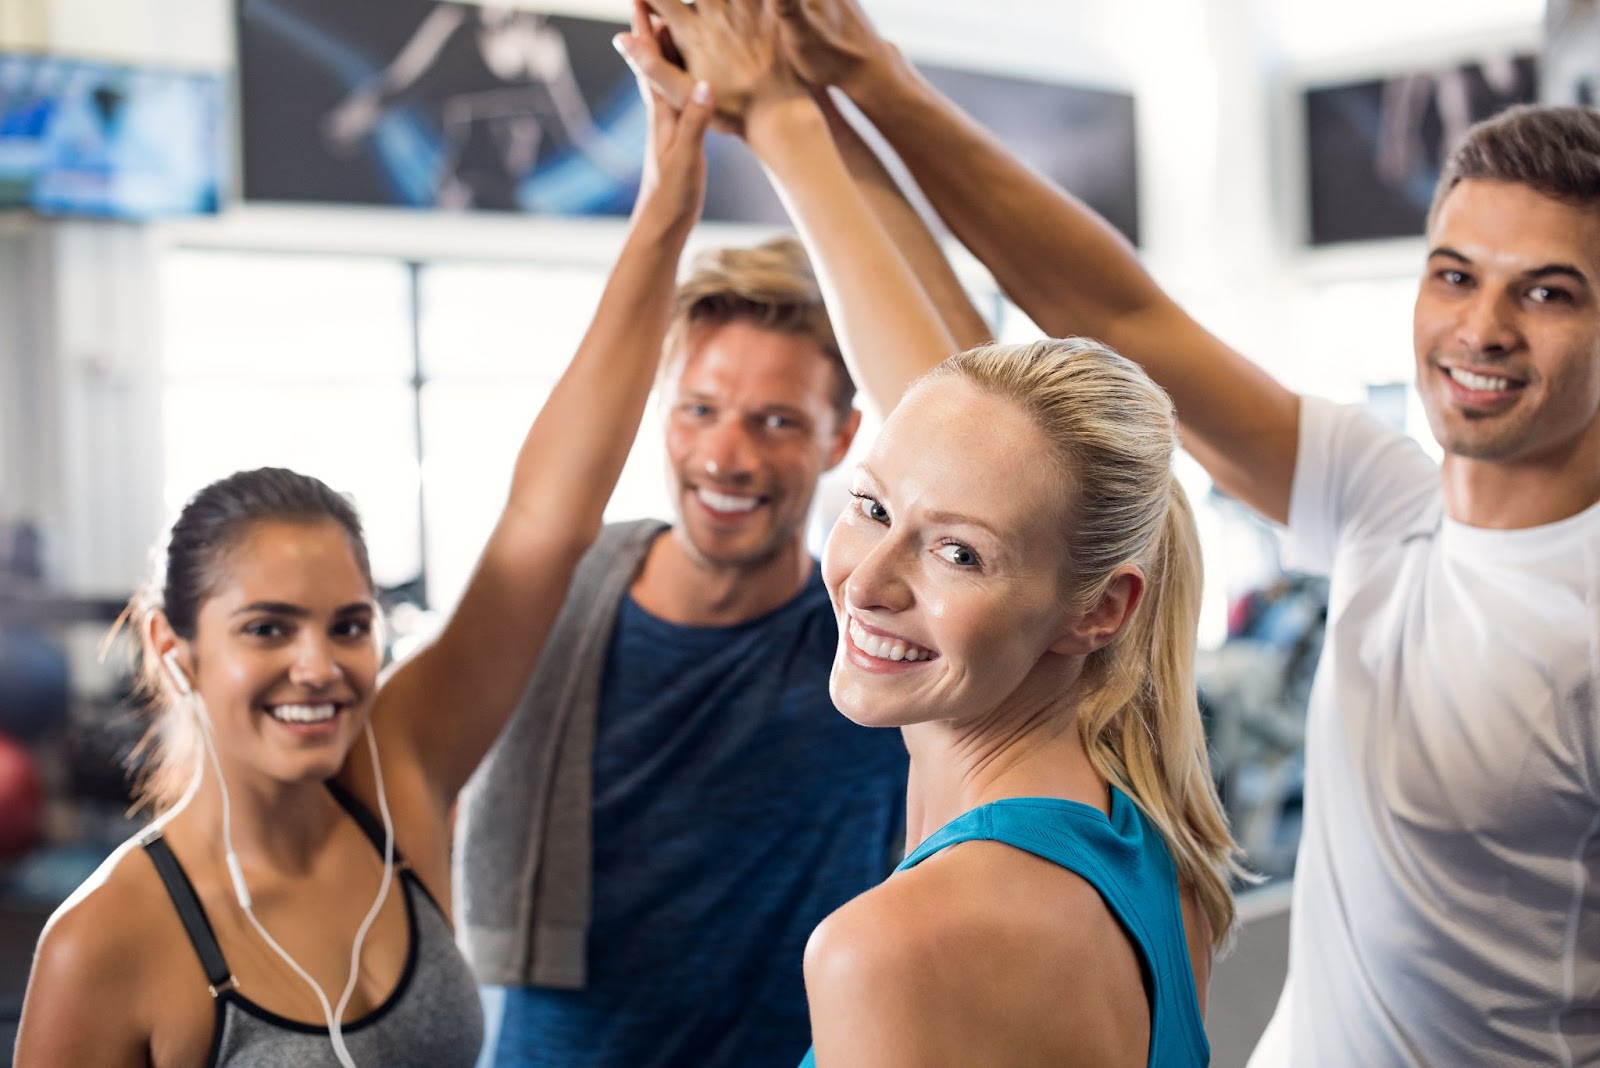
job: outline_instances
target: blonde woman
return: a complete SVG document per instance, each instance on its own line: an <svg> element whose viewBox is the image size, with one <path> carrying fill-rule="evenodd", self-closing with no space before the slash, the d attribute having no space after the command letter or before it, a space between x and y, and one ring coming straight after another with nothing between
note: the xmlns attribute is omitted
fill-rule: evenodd
<svg viewBox="0 0 1600 1068"><path fill-rule="evenodd" d="M1192 514L1171 469L1178 434L1170 401L1136 366L1089 340L981 347L939 362L955 346L924 288L887 235L900 224L877 214L842 162L823 110L775 53L782 34L772 15L752 3L653 1L692 75L715 84L724 124L741 132L771 174L813 256L848 359L889 417L852 483L855 505L835 525L823 562L841 636L830 691L841 712L861 724L901 728L910 752L910 854L891 878L834 912L811 937L804 964L815 1046L807 1061L825 1067L904 1065L1200 1065L1210 1057L1201 1019L1212 952L1232 926L1232 843L1212 787L1194 689L1193 662L1201 576ZM671 96L684 88L648 34L629 40L630 58Z"/></svg>

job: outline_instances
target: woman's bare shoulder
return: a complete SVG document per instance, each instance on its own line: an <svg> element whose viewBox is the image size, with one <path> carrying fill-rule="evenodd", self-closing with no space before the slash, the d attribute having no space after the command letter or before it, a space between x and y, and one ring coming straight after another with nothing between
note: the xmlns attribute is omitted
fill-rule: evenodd
<svg viewBox="0 0 1600 1068"><path fill-rule="evenodd" d="M1005 1064L1001 1046L1014 1041L1023 1060L1027 1049L1059 1048L1058 1064L1114 1064L1134 1032L1148 1041L1148 1015L1138 963L1130 942L1094 888L1070 872L999 843L971 842L952 848L847 903L819 925L806 949L805 972L821 1063L851 1063L848 1058L823 1056L830 1042L855 1048L887 1042L909 1063L959 1063L969 1052Z"/></svg>
<svg viewBox="0 0 1600 1068"><path fill-rule="evenodd" d="M24 1002L18 1036L18 1065L60 1063L120 1064L147 1049L152 1024L153 993L169 986L158 979L172 958L174 926L182 934L157 873L136 842L129 842L112 854L53 914L40 936Z"/></svg>
<svg viewBox="0 0 1600 1068"><path fill-rule="evenodd" d="M77 982L107 983L132 982L148 974L148 969L164 967L187 943L181 923L159 874L137 836L116 849L52 915L41 934L34 970L43 965L72 974Z"/></svg>

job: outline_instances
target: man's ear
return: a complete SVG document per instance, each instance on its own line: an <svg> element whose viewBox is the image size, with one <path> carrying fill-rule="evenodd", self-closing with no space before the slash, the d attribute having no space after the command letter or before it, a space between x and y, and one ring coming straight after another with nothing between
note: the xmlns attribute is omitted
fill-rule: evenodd
<svg viewBox="0 0 1600 1068"><path fill-rule="evenodd" d="M824 470L830 470L837 466L847 455L860 426L862 415L860 408L852 407L840 423L833 440Z"/></svg>
<svg viewBox="0 0 1600 1068"><path fill-rule="evenodd" d="M1137 566L1125 565L1115 571L1098 601L1082 614L1069 618L1066 630L1056 642L1050 646L1050 651L1067 655L1087 655L1107 645L1121 632L1142 599L1146 585L1145 577Z"/></svg>

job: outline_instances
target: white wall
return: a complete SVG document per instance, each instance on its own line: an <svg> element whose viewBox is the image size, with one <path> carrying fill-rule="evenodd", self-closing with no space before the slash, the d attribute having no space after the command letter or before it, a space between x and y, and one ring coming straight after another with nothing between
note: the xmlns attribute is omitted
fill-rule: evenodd
<svg viewBox="0 0 1600 1068"><path fill-rule="evenodd" d="M864 0L882 29L915 57L1084 84L1132 88L1138 99L1142 232L1151 269L1206 325L1293 384L1325 384L1294 359L1308 295L1328 279L1410 275L1421 261L1417 242L1313 256L1297 247L1300 207L1295 195L1293 87L1332 69L1375 71L1400 52L1459 56L1487 43L1537 42L1541 0L1352 0L1336 5L1299 0ZM377 252L417 257L608 261L620 231L614 222L531 219L468 219L379 210L245 207L216 218L140 228L110 223L33 223L0 229L0 411L0 520L31 514L56 533L51 576L73 590L125 593L160 526L161 477L157 302L152 290L161 251L174 245ZM40 48L130 61L228 70L232 61L232 0L0 0L0 48ZM623 0L564 0L528 6L621 19L628 9ZM24 394L42 406L32 423L14 416ZM1409 344L1399 336L1387 342L1403 355Z"/></svg>

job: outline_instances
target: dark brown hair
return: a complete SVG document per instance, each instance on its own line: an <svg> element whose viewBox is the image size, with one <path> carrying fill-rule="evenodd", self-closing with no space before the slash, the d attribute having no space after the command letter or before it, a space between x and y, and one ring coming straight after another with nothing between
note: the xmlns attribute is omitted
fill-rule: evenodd
<svg viewBox="0 0 1600 1068"><path fill-rule="evenodd" d="M1437 185L1428 219L1430 229L1447 194L1464 179L1521 183L1546 196L1578 206L1600 206L1600 109L1580 106L1517 105L1471 127L1446 160Z"/></svg>

